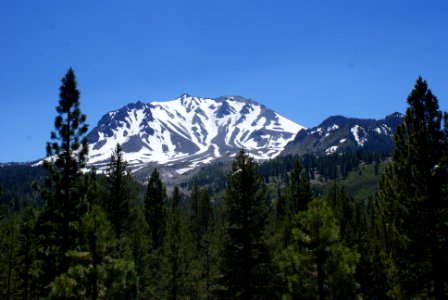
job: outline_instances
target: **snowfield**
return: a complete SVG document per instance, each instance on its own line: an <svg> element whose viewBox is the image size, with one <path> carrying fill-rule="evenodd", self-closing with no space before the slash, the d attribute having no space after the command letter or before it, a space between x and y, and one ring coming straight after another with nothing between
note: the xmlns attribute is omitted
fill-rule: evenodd
<svg viewBox="0 0 448 300"><path fill-rule="evenodd" d="M232 157L241 147L257 160L264 160L273 158L281 152L289 141L293 140L296 134L304 127L280 115L253 101L240 97L221 97L216 99L195 97L185 94L176 99L164 102L154 102L146 104L139 102L130 104L118 110L110 112L103 117L98 124L89 134L89 164L99 166L103 165L109 161L111 154L117 143L122 145L124 153L124 158L134 169L149 163L155 163L163 165L182 162L182 166L175 171L179 174L184 173L198 166L223 157Z"/></svg>

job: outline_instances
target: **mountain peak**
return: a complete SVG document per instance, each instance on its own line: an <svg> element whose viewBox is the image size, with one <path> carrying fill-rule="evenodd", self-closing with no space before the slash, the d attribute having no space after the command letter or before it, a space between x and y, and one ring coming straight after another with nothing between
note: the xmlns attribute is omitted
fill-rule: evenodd
<svg viewBox="0 0 448 300"><path fill-rule="evenodd" d="M91 150L89 156L89 163L100 168L108 162L112 151L118 142L123 145L124 157L134 170L152 165L172 166L177 174L181 174L197 166L218 159L231 159L242 147L256 159L261 160L273 158L281 152L283 148L304 127L277 114L252 100L239 96L223 96L215 99L195 97L185 93L173 100L164 102L153 102L146 104L140 102L128 104L120 109L106 114L89 134L89 142Z"/></svg>
<svg viewBox="0 0 448 300"><path fill-rule="evenodd" d="M188 98L193 97L189 94L187 93L182 93L179 97L175 98L178 99Z"/></svg>

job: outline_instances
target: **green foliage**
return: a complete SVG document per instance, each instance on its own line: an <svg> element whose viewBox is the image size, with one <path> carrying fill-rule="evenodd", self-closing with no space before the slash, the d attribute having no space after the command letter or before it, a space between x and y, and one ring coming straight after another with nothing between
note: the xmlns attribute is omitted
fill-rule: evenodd
<svg viewBox="0 0 448 300"><path fill-rule="evenodd" d="M164 252L165 258L162 270L165 279L165 283L164 287L167 294L167 299L184 299L191 295L191 288L187 281L189 269L188 266L188 261L192 260L187 256L188 254L186 243L186 229L179 210L181 199L179 188L176 186L173 192L171 208L169 212L168 217L166 237L164 243Z"/></svg>
<svg viewBox="0 0 448 300"><path fill-rule="evenodd" d="M104 202L104 206L110 220L113 225L115 232L117 238L130 230L131 222L131 203L134 198L135 200L136 192L135 185L128 169L127 168L127 163L123 158L123 152L120 144L117 144L115 149L111 157L106 176L107 176L107 185L108 191L107 196Z"/></svg>
<svg viewBox="0 0 448 300"><path fill-rule="evenodd" d="M14 299L18 293L18 284L20 279L16 271L16 266L18 258L18 242L17 244L18 226L17 216L14 212L14 206L12 202L8 205L3 205L0 209L0 239L1 237L0 246L0 296L4 299Z"/></svg>
<svg viewBox="0 0 448 300"><path fill-rule="evenodd" d="M81 113L79 106L79 93L73 70L70 68L62 81L59 104L56 108L58 115L55 120L55 131L51 132L52 142L47 143L47 157L44 163L44 167L48 172L45 188L41 191L41 195L45 202L45 206L37 221L36 227L39 245L38 258L41 262L41 273L38 278L40 282L40 290L44 296L49 285L55 277L67 271L69 266L69 262L66 253L71 249L75 248L80 235L79 224L80 217L84 214L87 205L83 200L80 186L81 170L85 167L88 150L86 134L87 130L86 116Z"/></svg>
<svg viewBox="0 0 448 300"><path fill-rule="evenodd" d="M333 184L329 190L326 197L326 201L332 209L336 222L340 229L340 235L342 243L346 246L358 252L360 256L360 260L356 272L356 279L360 286L361 293L364 298L371 299L383 299L387 298L388 288L392 269L388 265L390 264L387 253L384 220L383 216L384 210L381 200L374 194L365 201L355 201L346 191L344 186Z"/></svg>
<svg viewBox="0 0 448 300"><path fill-rule="evenodd" d="M352 198L356 199L360 202L365 204L368 198L374 194L378 189L379 174L384 167L383 163L364 164L364 163L359 166L357 170L350 171L347 176L347 177L337 182L345 187L346 191ZM378 174L375 174L375 169L378 168ZM333 183L330 183L330 187L331 187Z"/></svg>
<svg viewBox="0 0 448 300"><path fill-rule="evenodd" d="M42 166L33 167L29 165L24 165L20 164L16 165L5 165L0 167L0 181L2 184L3 190L3 194L0 194L0 204L7 204L14 201L14 209L18 211L25 208L28 204L32 203L34 205L42 205L42 200L38 192L32 187L34 182L38 183L42 185L47 172Z"/></svg>
<svg viewBox="0 0 448 300"><path fill-rule="evenodd" d="M199 201L200 191L199 187L195 184L194 184L191 191L190 198L189 227L190 233L194 241L194 250L197 252L200 248L201 236L200 232L199 209Z"/></svg>
<svg viewBox="0 0 448 300"><path fill-rule="evenodd" d="M296 161L290 174L289 175L289 181L287 187L286 193L287 199L287 206L292 213L295 214L300 211L306 210L307 204L311 201L312 197L309 180L303 171L299 160Z"/></svg>
<svg viewBox="0 0 448 300"><path fill-rule="evenodd" d="M33 299L36 293L35 281L38 272L36 262L37 248L36 246L38 242L35 232L35 227L38 214L37 210L31 206L27 206L21 215L18 239L18 249L19 247L18 255L17 270L18 274L21 279L19 288L22 299Z"/></svg>
<svg viewBox="0 0 448 300"><path fill-rule="evenodd" d="M202 248L202 244L204 237L204 235L208 232L212 225L213 217L213 212L211 200L207 189L201 189L196 185L194 185L191 193L190 200L191 205L190 210L190 233L193 238L195 250L196 253L199 254Z"/></svg>
<svg viewBox="0 0 448 300"><path fill-rule="evenodd" d="M275 213L274 230L273 234L274 240L274 247L278 250L283 251L288 246L291 239L292 221L292 214L290 210L287 205L286 197L279 192L278 193L278 198L276 202Z"/></svg>
<svg viewBox="0 0 448 300"><path fill-rule="evenodd" d="M359 257L357 253L344 246L339 235L339 229L330 208L323 200L316 199L309 203L308 210L299 212L296 217L298 225L293 231L292 242L284 252L283 258L280 262L280 267L287 283L288 291L284 296L285 299L316 299L317 295L321 299L358 299L357 291L358 287L354 276Z"/></svg>
<svg viewBox="0 0 448 300"><path fill-rule="evenodd" d="M241 150L235 159L228 180L225 197L225 228L226 234L221 255L221 265L222 279L221 283L224 288L222 296L226 299L269 299L271 291L269 287L270 277L270 260L265 243L262 238L266 223L267 206L265 200L265 186L262 179L258 174L253 160Z"/></svg>
<svg viewBox="0 0 448 300"><path fill-rule="evenodd" d="M388 228L384 217L385 209L381 198L377 195L370 196L364 209L357 210L353 230L357 236L354 246L361 256L357 271L356 277L361 286L361 291L364 298L369 299L381 299L394 298L391 291L394 284L396 274L395 267L390 259L387 243ZM359 204L355 207L359 208Z"/></svg>
<svg viewBox="0 0 448 300"><path fill-rule="evenodd" d="M166 219L165 203L166 199L166 190L159 173L155 168L150 177L148 182L144 199L145 214L148 225L148 229L151 241L151 245L153 249L158 249L162 247L165 233Z"/></svg>
<svg viewBox="0 0 448 300"><path fill-rule="evenodd" d="M395 290L401 291L404 298L428 298L443 299L447 295L446 256L448 249L448 196L446 192L448 183L446 158L448 151L447 144L446 118L439 109L437 99L428 88L426 82L419 78L407 100L409 106L404 117L404 122L398 127L394 137L396 145L393 155L391 164L387 166L380 183L381 193L386 205L385 212L389 226L392 258L398 272Z"/></svg>
<svg viewBox="0 0 448 300"><path fill-rule="evenodd" d="M183 182L180 186L183 188L191 188L196 185L206 188L213 194L217 193L221 191L225 188L226 184L226 173L229 168L229 164L222 162L217 162L205 166L198 171L189 181Z"/></svg>
<svg viewBox="0 0 448 300"><path fill-rule="evenodd" d="M123 297L131 297L135 289L135 273L133 263L125 259L115 257L115 246L116 242L114 231L112 226L108 220L104 211L99 206L93 206L91 210L81 220L83 248L79 250L73 250L68 252L68 256L72 261L71 265L67 272L63 273L55 279L51 285L50 299L123 299Z"/></svg>
<svg viewBox="0 0 448 300"><path fill-rule="evenodd" d="M353 199L347 193L344 186L338 186L337 184L333 184L328 193L326 199L326 201L331 208L333 213L335 217L336 222L339 227L341 237L347 246L351 247L356 244L356 226L360 227L362 224L356 224L355 211L355 207Z"/></svg>
<svg viewBox="0 0 448 300"><path fill-rule="evenodd" d="M137 277L136 280L136 292L135 290L136 299L140 299L142 295L147 284L145 280L145 276L147 272L146 267L146 263L149 250L148 226L144 215L143 206L135 206L131 211L132 226L127 239L131 252L132 260L134 264Z"/></svg>
<svg viewBox="0 0 448 300"><path fill-rule="evenodd" d="M189 276L191 285L193 289L194 298L199 299L211 299L213 291L213 284L217 276L217 245L216 241L217 233L215 230L215 221L211 199L207 189L202 189L194 185L190 197L190 201L191 205L189 215L189 223L190 235L192 239L191 243L188 243L190 248L190 260L191 260Z"/></svg>
<svg viewBox="0 0 448 300"><path fill-rule="evenodd" d="M167 292L165 288L166 278L163 273L162 269L165 264L165 258L162 252L161 248L157 249L151 249L147 253L144 258L144 264L145 268L142 280L142 288L141 299L167 299Z"/></svg>
<svg viewBox="0 0 448 300"><path fill-rule="evenodd" d="M260 174L264 177L266 182L286 182L288 177L287 174L291 171L299 158L305 176L312 180L326 181L346 178L351 171L355 171L361 163L365 163L370 164L374 162L379 162L383 161L388 157L389 153L379 153L361 150L353 152L328 155L320 155L306 154L301 157L290 155L280 156L268 161L261 163L259 169Z"/></svg>
<svg viewBox="0 0 448 300"><path fill-rule="evenodd" d="M409 105L404 122L395 135L396 146L391 163L387 166L384 154L361 151L339 155L279 157L258 166L242 150L232 164L220 163L209 166L180 187L193 187L190 197L184 197L176 187L171 198L167 199L165 186L157 170L153 170L145 190L136 186L128 171L118 144L105 175L96 174L95 168L86 173L82 172L86 159L85 118L79 111L79 94L73 72L69 70L63 81L52 140L47 146L48 156L42 169L19 165L0 167L0 194L3 187L0 210L0 299L300 299L422 299L447 297L448 237L448 116L439 111L436 99L427 88L426 82L419 79L408 100ZM31 181L46 185L33 193L30 188ZM382 172L379 197L375 192L378 175ZM325 187L327 193L323 200L310 199L321 194Z"/></svg>

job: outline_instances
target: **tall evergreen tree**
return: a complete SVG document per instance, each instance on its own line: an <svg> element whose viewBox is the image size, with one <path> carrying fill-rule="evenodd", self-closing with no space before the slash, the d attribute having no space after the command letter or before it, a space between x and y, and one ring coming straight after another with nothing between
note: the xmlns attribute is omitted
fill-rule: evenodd
<svg viewBox="0 0 448 300"><path fill-rule="evenodd" d="M144 214L143 206L139 205L134 207L131 211L132 220L133 220L129 237L130 246L131 250L137 278L136 279L136 291L135 293L136 299L144 299L142 296L146 285L145 276L147 272L146 267L146 263L145 259L148 253L149 248L148 227Z"/></svg>
<svg viewBox="0 0 448 300"><path fill-rule="evenodd" d="M291 243L284 252L283 259L279 262L289 289L283 297L287 299L358 299L357 291L358 285L355 280L356 265L359 258L357 254L342 244L335 219L328 205L322 199L316 199L309 203L309 208L305 211L301 211L297 215L298 226L293 229L293 238Z"/></svg>
<svg viewBox="0 0 448 300"><path fill-rule="evenodd" d="M173 192L173 195L171 199L171 208L168 215L167 230L164 246L164 254L166 258L165 265L163 269L165 274L167 298L172 300L183 299L188 295L187 280L187 262L185 242L185 232L179 207L180 206L181 198L179 189L176 185Z"/></svg>
<svg viewBox="0 0 448 300"><path fill-rule="evenodd" d="M211 199L207 189L201 189L199 197L198 211L199 229L201 238L200 243L200 255L199 259L200 265L200 285L199 296L200 298L209 300L212 296L212 287L217 275L216 264L216 254L215 243L213 238L214 234L214 217Z"/></svg>
<svg viewBox="0 0 448 300"><path fill-rule="evenodd" d="M360 285L362 296L368 299L383 299L387 298L387 288L389 284L387 280L387 267L389 263L387 257L387 252L385 248L383 212L381 202L376 195L370 196L365 206L360 201L356 201L349 196L344 187L334 183L329 190L325 200L331 208L335 218L336 223L340 229L340 237L343 244L353 250L357 251L360 256L359 264L356 270L356 280Z"/></svg>
<svg viewBox="0 0 448 300"><path fill-rule="evenodd" d="M59 276L52 282L51 287L50 299L119 299L134 298L135 286L135 274L133 262L124 258L119 257L115 247L117 242L113 228L102 208L94 204L89 212L82 217L81 222L82 233L81 246L76 250L69 251L67 255L71 260L71 265L67 271Z"/></svg>
<svg viewBox="0 0 448 300"><path fill-rule="evenodd" d="M354 201L347 193L344 186L340 186L335 183L331 186L328 195L327 193L326 201L331 208L337 223L340 228L340 234L342 239L348 247L352 247L356 242L354 241L357 229L357 226L361 227L360 224L355 225Z"/></svg>
<svg viewBox="0 0 448 300"><path fill-rule="evenodd" d="M216 274L215 244L213 238L214 234L213 227L214 218L211 200L207 189L198 187L194 185L191 192L190 225L189 225L192 241L186 244L190 246L190 253L189 258L191 261L189 276L190 285L194 287L194 298L199 299L211 299L212 295L212 287Z"/></svg>
<svg viewBox="0 0 448 300"><path fill-rule="evenodd" d="M106 176L107 176L108 194L105 200L104 206L110 220L113 225L115 232L117 238L126 233L130 230L131 220L131 203L132 199L135 195L134 191L133 180L127 167L127 163L123 158L123 152L120 144L117 144L116 147L111 156L111 160L109 164Z"/></svg>
<svg viewBox="0 0 448 300"><path fill-rule="evenodd" d="M275 218L275 222L274 226L275 230L275 234L277 237L275 240L276 244L275 247L281 251L285 249L288 245L291 239L292 216L291 212L287 206L286 197L278 192L278 198L276 202Z"/></svg>
<svg viewBox="0 0 448 300"><path fill-rule="evenodd" d="M150 235L151 245L153 249L160 249L163 244L164 234L165 236L166 216L165 202L166 200L166 190L163 182L157 169L154 169L150 177L148 182L144 199L145 214L148 225L149 235Z"/></svg>
<svg viewBox="0 0 448 300"><path fill-rule="evenodd" d="M305 174L302 168L300 161L296 159L292 170L289 175L289 180L287 188L287 198L288 206L293 215L300 211L306 210L308 204L312 199L312 195L309 180Z"/></svg>
<svg viewBox="0 0 448 300"><path fill-rule="evenodd" d="M149 243L149 248L144 258L145 271L142 278L145 285L142 295L143 299L166 298L166 290L164 284L165 283L162 272L162 268L164 264L163 247L166 231L166 197L166 190L162 180L158 171L154 169L148 181L144 198L144 213L147 224Z"/></svg>
<svg viewBox="0 0 448 300"><path fill-rule="evenodd" d="M59 97L59 105L55 108L58 114L55 120L55 131L51 131L51 141L47 145L47 156L43 164L48 173L45 187L42 191L42 197L45 202L45 206L37 221L37 229L39 236L40 259L42 263L42 274L38 277L41 281L41 291L48 291L49 284L55 277L68 269L68 259L66 255L67 251L75 247L79 236L79 221L85 210L85 206L79 191L79 179L82 175L81 171L86 165L88 150L87 139L85 135L88 129L85 115L81 113L79 100L80 96L73 70L70 68L62 80Z"/></svg>
<svg viewBox="0 0 448 300"><path fill-rule="evenodd" d="M199 255L201 251L202 247L202 243L205 235L208 231L210 229L213 217L213 211L211 202L209 194L207 189L200 189L197 185L193 185L193 186L190 198L190 230L191 236L192 234L196 254Z"/></svg>
<svg viewBox="0 0 448 300"><path fill-rule="evenodd" d="M296 221L295 216L298 212L306 210L309 202L311 201L312 197L310 182L302 168L299 160L296 157L293 162L292 169L288 177L288 181L285 194L282 194L278 186L277 197L275 212L275 217L271 242L272 246L271 246L275 261L281 258L282 252L287 248L291 241L292 235L292 230L295 226ZM278 284L282 286L278 290L285 290L285 282L281 282L282 278L277 278Z"/></svg>
<svg viewBox="0 0 448 300"><path fill-rule="evenodd" d="M14 202L11 202L7 205L3 205L0 209L0 287L0 296L4 299L15 299L18 293L17 288L17 284L19 280L18 275L16 271L18 246L17 242L18 228L17 216L14 210Z"/></svg>
<svg viewBox="0 0 448 300"><path fill-rule="evenodd" d="M37 242L35 232L35 224L37 217L37 212L35 208L31 206L25 208L20 221L20 226L18 238L18 245L19 249L18 254L18 274L21 279L19 288L21 299L25 300L30 299L34 299L36 292L35 288L36 274L36 254L37 248L36 246Z"/></svg>
<svg viewBox="0 0 448 300"><path fill-rule="evenodd" d="M200 248L202 248L202 242L205 236L212 226L213 218L214 218L212 204L210 196L207 189L201 189L199 193L198 210L198 225L199 223L198 229L200 237L201 243Z"/></svg>
<svg viewBox="0 0 448 300"><path fill-rule="evenodd" d="M201 239L199 226L199 203L200 191L199 187L195 184L193 184L192 190L190 196L190 216L189 225L190 233L192 237L194 242L195 251L197 254L200 248L200 241Z"/></svg>
<svg viewBox="0 0 448 300"><path fill-rule="evenodd" d="M364 227L356 223L356 229L361 232L364 232L363 240L358 243L357 248L360 255L360 261L357 270L356 277L361 286L361 292L364 299L382 299L393 298L393 294L388 295L388 287L393 286L393 266L390 262L386 245L386 240L385 236L386 232L383 203L379 196L376 194L368 198L365 210L366 223Z"/></svg>
<svg viewBox="0 0 448 300"><path fill-rule="evenodd" d="M394 135L395 147L391 163L387 166L380 182L381 194L385 202L390 232L393 233L392 257L398 269L399 284L405 298L428 298L443 299L448 295L446 274L447 262L446 258L448 235L448 206L447 187L448 183L446 157L447 153L448 138L446 128L446 120L439 108L437 99L428 88L427 83L420 77L417 81L413 90L407 99L408 105L403 123L399 125Z"/></svg>
<svg viewBox="0 0 448 300"><path fill-rule="evenodd" d="M231 171L228 177L228 183L225 194L225 208L226 234L221 255L222 284L224 288L223 297L227 299L271 299L269 286L270 278L269 265L270 261L263 238L263 232L265 228L267 213L267 205L265 201L265 187L264 182L258 173L254 161L242 149L233 162Z"/></svg>

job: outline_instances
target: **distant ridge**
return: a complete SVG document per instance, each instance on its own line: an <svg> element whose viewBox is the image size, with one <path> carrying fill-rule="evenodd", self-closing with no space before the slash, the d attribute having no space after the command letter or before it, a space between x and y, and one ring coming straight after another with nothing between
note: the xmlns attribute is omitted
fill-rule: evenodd
<svg viewBox="0 0 448 300"><path fill-rule="evenodd" d="M380 120L368 119L349 118L339 115L329 117L316 127L300 131L293 140L286 145L282 155L293 154L315 154L319 155L323 154L344 153L352 152L361 149L366 151L377 152L391 153L394 147L393 134L396 128L403 121L403 115L399 113L394 113Z"/></svg>

